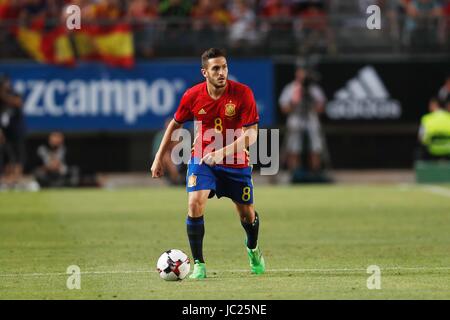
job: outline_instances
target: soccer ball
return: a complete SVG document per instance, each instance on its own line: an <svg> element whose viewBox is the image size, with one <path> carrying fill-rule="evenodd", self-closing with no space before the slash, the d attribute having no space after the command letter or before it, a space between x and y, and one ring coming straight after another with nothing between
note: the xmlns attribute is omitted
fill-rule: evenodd
<svg viewBox="0 0 450 320"><path fill-rule="evenodd" d="M163 253L158 260L157 265L157 270L161 278L167 281L172 281L181 280L185 278L188 274L190 270L190 262L188 257L185 253L180 250L176 249L172 249Z"/></svg>

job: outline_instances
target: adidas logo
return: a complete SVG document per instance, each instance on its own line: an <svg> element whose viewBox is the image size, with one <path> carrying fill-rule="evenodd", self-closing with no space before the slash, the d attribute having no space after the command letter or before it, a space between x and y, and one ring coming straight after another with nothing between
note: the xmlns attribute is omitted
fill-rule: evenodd
<svg viewBox="0 0 450 320"><path fill-rule="evenodd" d="M206 111L202 108L198 113L199 115L206 114Z"/></svg>
<svg viewBox="0 0 450 320"><path fill-rule="evenodd" d="M346 86L335 93L334 99L327 104L326 110L327 116L331 119L339 120L366 119L396 119L400 117L402 112L400 103L398 101L391 99L389 93L375 69L371 66L366 66L358 72L357 76L347 82Z"/></svg>

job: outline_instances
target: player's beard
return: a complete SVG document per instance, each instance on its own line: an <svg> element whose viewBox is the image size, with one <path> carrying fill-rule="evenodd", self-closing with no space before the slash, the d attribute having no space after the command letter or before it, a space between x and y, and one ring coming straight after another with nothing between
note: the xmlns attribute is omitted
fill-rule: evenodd
<svg viewBox="0 0 450 320"><path fill-rule="evenodd" d="M225 78L225 81L224 79L223 84L219 82L218 78L217 81L210 81L211 84L217 89L224 88L226 86L227 82L227 78Z"/></svg>

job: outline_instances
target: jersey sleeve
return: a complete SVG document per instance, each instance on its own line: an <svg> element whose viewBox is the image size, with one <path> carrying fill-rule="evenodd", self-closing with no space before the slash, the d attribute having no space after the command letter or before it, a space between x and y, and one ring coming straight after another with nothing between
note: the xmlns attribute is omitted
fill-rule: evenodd
<svg viewBox="0 0 450 320"><path fill-rule="evenodd" d="M182 97L179 105L174 115L174 120L180 124L194 119L191 109L191 101L189 91L186 91Z"/></svg>
<svg viewBox="0 0 450 320"><path fill-rule="evenodd" d="M258 123L259 121L259 116L256 104L253 93L249 88L247 88L244 93L242 109L241 114L243 127L246 127L251 126Z"/></svg>

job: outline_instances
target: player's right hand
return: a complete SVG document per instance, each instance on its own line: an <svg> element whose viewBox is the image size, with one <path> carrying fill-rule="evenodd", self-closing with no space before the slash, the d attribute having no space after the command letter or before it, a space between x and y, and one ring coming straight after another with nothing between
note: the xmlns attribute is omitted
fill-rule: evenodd
<svg viewBox="0 0 450 320"><path fill-rule="evenodd" d="M151 168L152 178L157 178L161 177L164 173L163 171L163 167L160 160L156 159L155 159L153 163Z"/></svg>

